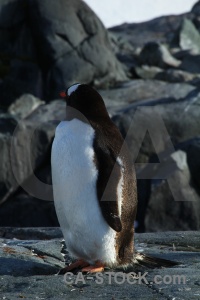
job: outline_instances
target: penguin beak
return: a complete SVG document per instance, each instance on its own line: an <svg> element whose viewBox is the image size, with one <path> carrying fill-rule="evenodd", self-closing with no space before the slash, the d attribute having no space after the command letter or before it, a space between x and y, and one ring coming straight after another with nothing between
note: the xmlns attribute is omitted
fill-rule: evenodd
<svg viewBox="0 0 200 300"><path fill-rule="evenodd" d="M65 91L61 91L59 94L62 99L63 97L63 101L67 96Z"/></svg>

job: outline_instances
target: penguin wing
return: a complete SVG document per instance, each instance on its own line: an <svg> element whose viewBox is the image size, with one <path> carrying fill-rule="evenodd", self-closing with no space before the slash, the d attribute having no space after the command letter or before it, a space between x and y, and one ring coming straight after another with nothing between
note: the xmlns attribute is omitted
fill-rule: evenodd
<svg viewBox="0 0 200 300"><path fill-rule="evenodd" d="M118 196L118 187L121 176L121 167L117 161L117 158L114 152L109 146L102 143L94 143L95 155L96 153L95 161L98 168L97 189L97 194L100 207L104 218L110 227L116 231L116 232L120 232L122 230L122 226L119 214L119 209L118 205L119 201Z"/></svg>

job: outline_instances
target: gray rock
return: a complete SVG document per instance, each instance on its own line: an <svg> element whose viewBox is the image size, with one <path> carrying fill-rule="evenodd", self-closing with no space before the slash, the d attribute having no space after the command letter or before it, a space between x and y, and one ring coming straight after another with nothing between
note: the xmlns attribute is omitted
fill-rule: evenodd
<svg viewBox="0 0 200 300"><path fill-rule="evenodd" d="M28 0L24 6L22 0L2 0L0 6L0 73L1 80L0 91L2 97L1 104L6 107L23 94L28 93L43 99L54 99L58 96L59 91L75 82L79 81L89 83L93 83L100 80L103 87L112 84L117 81L125 80L126 77L122 67L116 58L111 47L111 43L106 30L102 23L87 5L82 0L69 1L71 0L48 1Z"/></svg>
<svg viewBox="0 0 200 300"><path fill-rule="evenodd" d="M144 64L151 66L157 66L161 68L164 68L169 66L173 67L177 67L180 66L181 62L171 55L170 51L168 50L166 46L163 45L156 42L150 42L146 44L142 50L139 57L141 63Z"/></svg>
<svg viewBox="0 0 200 300"><path fill-rule="evenodd" d="M182 27L180 31L180 42L179 42L181 49L186 50L190 50L191 54L200 54L200 35L194 24L189 20L186 17L183 21Z"/></svg>
<svg viewBox="0 0 200 300"><path fill-rule="evenodd" d="M29 240L49 240L59 238L63 238L62 232L61 231L59 227L11 227L0 227L0 238L5 239L10 239Z"/></svg>
<svg viewBox="0 0 200 300"><path fill-rule="evenodd" d="M197 250L198 249L200 245L200 241L199 236L200 235L199 231L178 231L176 232L168 232L152 233L136 234L135 236L135 240L136 244L141 243L144 245L151 247L150 245L154 246L159 245L164 245L169 246L171 250L183 250L187 252L188 250L188 246ZM174 243L175 249L173 246Z"/></svg>
<svg viewBox="0 0 200 300"><path fill-rule="evenodd" d="M60 241L55 240L53 241L40 242L36 241L34 242L28 241L26 242L2 240L1 243L2 245L0 249L0 258L1 262L0 275L28 276L35 275L48 275L58 273L59 269L63 267L64 263L63 257L61 253L63 247Z"/></svg>
<svg viewBox="0 0 200 300"><path fill-rule="evenodd" d="M114 28L109 28L109 32L115 37L115 41L118 42L119 48L120 50L121 41L123 41L123 48L125 48L125 43L129 44L129 49L131 45L134 49L143 47L145 44L153 41L164 44L174 44L174 42L177 38L177 34L179 33L180 27L184 18L192 19L194 15L192 13L183 14L178 16L173 15L160 17L146 22L138 23L133 23L131 24L125 23L121 25L113 27Z"/></svg>
<svg viewBox="0 0 200 300"><path fill-rule="evenodd" d="M147 179L138 179L138 198L137 223L136 232L145 232L146 230L145 220L146 216L146 210L151 197L154 203L154 196L158 202L161 200L169 205L169 200L176 203L176 208L182 204L177 204L179 198L186 201L193 201L190 208L191 214L189 219L193 219L197 226L198 222L198 214L197 212L200 199L200 191L199 172L200 168L199 155L199 137L197 137L180 143L175 146L176 152L169 157L169 152L159 153L159 158L162 158L161 164L157 163L157 156L150 157L150 164L145 167L141 170L138 168L137 178L158 178L153 180ZM159 213L151 214L150 223L152 218L152 223L156 223L159 219L163 220ZM188 225L188 220L186 220L183 227L188 229L191 224ZM155 225L153 231L157 225L157 230L160 230L160 223ZM181 222L176 222L176 228L179 228ZM174 230L173 227L175 225L170 223L170 230ZM176 210L177 215L175 220L179 219L179 214ZM162 178L168 178L169 182L162 180ZM164 211L163 207L167 208L165 203L162 207L161 211ZM177 173L177 168L180 168L179 172L182 170L182 173ZM153 195L151 195L151 188L153 191ZM186 214L183 212L183 219ZM166 222L166 227L168 226L168 222ZM187 163L186 160L186 155L187 157ZM160 207L159 203L158 207Z"/></svg>
<svg viewBox="0 0 200 300"><path fill-rule="evenodd" d="M117 114L113 116L113 120L120 129L123 135L127 136L127 140L129 147L134 159L137 163L145 163L149 161L150 156L156 153L159 153L167 149L173 149L174 146L179 143L199 135L200 134L199 113L199 108L200 98L198 89L190 92L185 97L178 100L174 98L166 98L155 100L146 100L134 103L123 109ZM170 93L173 93L173 86L178 88L178 84L168 86ZM145 134L148 130L151 136ZM152 139L154 140L154 144L152 144ZM183 85L180 83L179 87Z"/></svg>
<svg viewBox="0 0 200 300"><path fill-rule="evenodd" d="M41 105L44 104L44 101L42 101L38 98L37 98L30 94L24 94L9 106L8 111L11 114L18 117L20 119L27 117L30 114L37 108Z"/></svg>
<svg viewBox="0 0 200 300"><path fill-rule="evenodd" d="M194 5L191 10L191 12L198 16L199 16L200 12L200 1L197 1Z"/></svg>
<svg viewBox="0 0 200 300"><path fill-rule="evenodd" d="M200 72L200 55L193 55L187 54L189 55L185 55L180 66L180 69L184 70L190 73L192 73L199 74Z"/></svg>
<svg viewBox="0 0 200 300"><path fill-rule="evenodd" d="M195 188L196 188L199 194L200 190L200 180L199 176L200 166L200 160L199 156L200 146L200 137L198 137L187 141L181 145L178 146L178 148L182 148L187 154L187 161L190 171L192 179L192 183L193 183Z"/></svg>
<svg viewBox="0 0 200 300"><path fill-rule="evenodd" d="M170 69L163 71L156 74L154 78L160 80L162 80L173 83L184 82L186 82L195 85L200 79L200 74L194 74L181 70Z"/></svg>
<svg viewBox="0 0 200 300"><path fill-rule="evenodd" d="M139 78L148 80L149 79L153 79L158 80L165 81L169 83L181 83L183 82L198 86L200 78L200 74L191 73L181 70L173 69L169 68L164 70L157 67L151 66L144 65L140 66L137 66L133 69Z"/></svg>
<svg viewBox="0 0 200 300"><path fill-rule="evenodd" d="M199 246L200 236L199 232L172 232L140 234L135 234L136 247L138 251L161 257L178 261L182 264L172 268L150 269L140 266L134 266L127 269L122 269L106 270L102 275L102 283L98 284L96 275L86 274L80 277L81 274L71 276L71 285L63 275L55 276L59 268L64 265L63 256L64 251L62 245L61 240L53 238L49 241L27 240L17 240L19 237L15 229L10 228L6 231L12 236L14 230L16 235L14 240L4 238L0 240L0 251L1 259L4 264L0 264L0 272L1 276L0 289L2 297L10 299L22 298L33 299L36 297L48 299L62 299L66 298L73 299L111 299L111 297L115 299L160 299L172 298L183 299L194 299L198 297L200 272L199 271ZM135 284L128 283L127 277L129 272L134 272L138 275L147 273L145 278L148 282L136 280ZM180 282L172 283L176 275L182 275ZM155 274L163 281L159 284L155 283ZM26 229L26 234L30 231L31 236L33 229ZM67 253L66 258L69 264L71 261ZM114 272L112 275L105 272ZM47 236L49 233L49 229L47 229ZM171 282L166 281L171 278ZM39 233L42 230L38 228Z"/></svg>
<svg viewBox="0 0 200 300"><path fill-rule="evenodd" d="M10 115L1 114L0 121L0 153L1 161L0 182L0 196L1 202L2 202L7 199L7 198L10 194L15 189L17 185L16 181L13 176L10 161L10 154L11 138L15 128L17 126L17 122L15 118L12 118L14 117Z"/></svg>
<svg viewBox="0 0 200 300"><path fill-rule="evenodd" d="M167 163L167 169L162 170L160 166L157 167L157 170L153 169L158 178L162 178L161 173L166 175L169 181L162 181L159 185L158 183L152 187L152 191L148 207L147 208L146 219L145 223L147 231L162 231L199 230L200 226L199 218L200 210L200 198L190 184L190 173L186 159L186 154L180 150L170 155L172 161Z"/></svg>
<svg viewBox="0 0 200 300"><path fill-rule="evenodd" d="M60 121L64 119L65 115L65 103L62 101L55 101L47 105L41 105L25 119L19 122L18 125L14 118L10 117L10 127L8 118L2 117L0 122L2 125L0 131L1 131L0 140L1 145L0 150L1 163L0 182L1 203L5 201L10 195L14 191L21 185L32 195L42 195L38 199L52 200L52 187L49 182L42 184L40 180L36 180L33 172L37 172L37 170L46 167L50 162L51 143L54 136L55 128ZM37 175L44 177L42 173Z"/></svg>
<svg viewBox="0 0 200 300"><path fill-rule="evenodd" d="M109 36L111 40L113 50L115 53L119 61L121 62L128 77L133 77L132 73L132 69L134 69L138 64L138 53L140 52L140 48L135 47L129 42L127 37L126 36L126 31L118 37L114 32L113 34L110 30L109 35Z"/></svg>
<svg viewBox="0 0 200 300"><path fill-rule="evenodd" d="M158 77L163 71L162 69L154 66L143 65L141 66L136 66L134 69L134 70L138 76L139 78L144 79L154 79Z"/></svg>
<svg viewBox="0 0 200 300"><path fill-rule="evenodd" d="M184 98L191 92L195 90L194 86L187 84L176 84L166 83L161 81L155 80L146 80L136 79L138 80L133 80L126 83L117 87L118 88L114 88L107 90L99 90L100 93L105 101L107 107L110 113L114 115L116 111L119 113L123 112L123 109L127 108L130 104L135 103L134 105L140 105L142 100L159 99L162 97L165 98L174 98L178 100Z"/></svg>

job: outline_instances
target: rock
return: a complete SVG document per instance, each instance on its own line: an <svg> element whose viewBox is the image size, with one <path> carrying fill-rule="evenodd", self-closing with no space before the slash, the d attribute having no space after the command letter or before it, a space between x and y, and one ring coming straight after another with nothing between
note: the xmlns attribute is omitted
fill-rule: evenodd
<svg viewBox="0 0 200 300"><path fill-rule="evenodd" d="M200 61L200 55L193 55L187 54L189 55L185 55L180 66L180 70L181 69L191 73L199 74L200 72L200 65L199 67Z"/></svg>
<svg viewBox="0 0 200 300"><path fill-rule="evenodd" d="M17 185L16 181L13 176L10 161L10 148L12 135L16 126L17 126L17 122L15 118L11 115L1 114L0 119L0 157L1 161L0 180L0 198L2 202L7 199L7 198L10 194L15 189Z"/></svg>
<svg viewBox="0 0 200 300"><path fill-rule="evenodd" d="M41 76L41 72L39 68L35 62L22 62L19 60L14 59L10 59L10 69L8 74L4 77L0 86L0 92L2 96L2 106L6 108L14 102L18 98L25 93L29 93L34 95L38 97L42 96L41 90L42 90Z"/></svg>
<svg viewBox="0 0 200 300"><path fill-rule="evenodd" d="M138 251L159 257L178 261L182 264L171 268L149 269L150 268L135 265L125 269L109 269L102 273L102 282L97 281L98 277L94 274L83 274L79 273L68 278L60 275L55 276L60 268L64 266L63 254L67 263L71 263L71 259L64 249L60 238L49 235L49 229L46 229L46 234L51 240L40 240L28 238L28 234L30 231L30 237L34 229L26 229L24 239L18 240L22 235L18 235L15 228L11 228L6 231L11 236L15 235L15 239L6 238L4 237L0 239L0 252L1 258L0 271L1 277L0 288L2 297L10 299L25 298L29 299L39 297L53 299L103 299L123 299L125 296L128 300L133 298L150 300L157 299L175 298L180 299L192 299L199 291L199 280L200 276L199 265L199 246L200 236L199 232L172 232L139 234L135 234L136 247ZM147 272L145 276L147 281L137 278L135 284L128 282L127 277L129 272L133 272L140 277ZM155 276L161 281L156 285ZM55 229L61 235L60 229ZM130 281L136 279L132 277ZM72 281L70 285L68 279ZM41 232L45 232L43 228ZM176 281L180 278L180 282Z"/></svg>
<svg viewBox="0 0 200 300"><path fill-rule="evenodd" d="M192 173L192 178L195 185L198 189L198 193L200 190L200 180L199 176L200 166L200 159L199 155L200 147L200 139L197 139L197 140L190 144L190 145L188 148L187 154L188 156L188 164L190 169L191 175Z"/></svg>
<svg viewBox="0 0 200 300"><path fill-rule="evenodd" d="M133 73L137 73L136 74L139 78L146 79L154 79L168 82L169 83L179 83L183 82L188 83L194 85L198 85L199 83L200 78L200 74L196 73L190 73L186 71L175 69L170 68L166 69L162 69L157 67L145 65L141 65L143 66L137 66L133 68ZM183 63L182 66L183 68Z"/></svg>
<svg viewBox="0 0 200 300"><path fill-rule="evenodd" d="M146 65L153 66L157 66L161 68L164 68L169 66L173 67L177 67L182 63L174 57L173 57L169 51L166 46L163 45L156 42L150 42L146 44L142 50L139 57L141 63Z"/></svg>
<svg viewBox="0 0 200 300"><path fill-rule="evenodd" d="M192 13L198 16L199 16L200 12L200 1L197 1L194 5L191 10Z"/></svg>
<svg viewBox="0 0 200 300"><path fill-rule="evenodd" d="M176 148L177 150L180 149L187 153L187 161L191 176L191 183L195 188L199 195L200 193L200 181L199 177L200 165L199 153L200 149L200 137L196 137L196 138L191 139L177 145Z"/></svg>
<svg viewBox="0 0 200 300"><path fill-rule="evenodd" d="M130 150L133 156L133 160L138 163L147 163L152 155L163 151L169 149L173 150L175 145L179 143L199 135L200 133L200 126L198 113L199 109L200 98L198 89L194 90L188 93L188 95L178 99L172 98L164 98L156 100L146 100L133 103L113 116L113 120L120 129L124 137L126 137ZM168 86L168 92L176 94L175 90L172 89L176 86L178 91L178 86L172 84ZM161 92L160 95L164 96ZM145 135L148 131L148 135Z"/></svg>
<svg viewBox="0 0 200 300"><path fill-rule="evenodd" d="M146 228L145 223L146 212L147 206L150 200L151 192L151 188L153 191L152 200L155 195L156 200L160 195L163 201L168 201L169 195L176 203L181 195L177 195L177 190L182 190L184 194L182 198L183 199L189 195L189 200L196 199L199 201L200 191L199 177L200 163L198 158L199 152L199 137L197 137L180 143L175 146L176 152L169 157L169 153L159 153L159 155L162 159L161 164L152 164L160 162L155 154L149 159L150 164L145 167L141 171L140 169L138 175L142 178L157 178L152 181L153 185L152 186L151 179L138 179L138 203L136 232L145 232ZM178 167L184 173L180 175L176 173ZM164 178L170 178L170 187L168 182L161 179ZM192 219L196 216L193 210ZM185 193L185 183L188 187ZM157 229L158 231L160 225L157 224ZM180 176L180 182L177 181ZM157 222L157 214L155 218ZM187 164L186 161L186 155L187 157ZM153 214L151 217L154 219Z"/></svg>
<svg viewBox="0 0 200 300"><path fill-rule="evenodd" d="M137 185L138 203L137 212L135 224L135 232L140 232L138 233L145 232L146 230L145 223L146 211L150 197L151 193L151 180L149 179L137 179Z"/></svg>
<svg viewBox="0 0 200 300"><path fill-rule="evenodd" d="M181 25L184 18L191 19L193 18L193 13L189 13L176 16L175 15L159 17L149 21L140 23L133 23L131 24L125 23L121 25L109 28L109 32L111 33L112 37L115 36L115 40L119 42L119 47L122 40L123 42L124 48L125 46L126 40L134 49L139 47L140 48L144 46L144 44L154 41L158 43L167 44L173 44L177 34L179 31Z"/></svg>
<svg viewBox="0 0 200 300"><path fill-rule="evenodd" d="M180 31L180 42L179 42L181 49L186 50L190 50L191 54L200 54L200 35L198 31L192 22L186 18L183 21L182 27Z"/></svg>
<svg viewBox="0 0 200 300"><path fill-rule="evenodd" d="M171 98L179 100L186 97L189 93L195 90L194 86L187 84L176 84L166 83L161 81L155 80L146 80L136 79L138 80L133 80L126 83L118 86L117 88L113 88L108 90L98 90L102 96L111 115L119 114L123 113L123 110L129 107L132 107L128 105L140 105L142 100L159 99L162 97L168 99L166 98Z"/></svg>
<svg viewBox="0 0 200 300"><path fill-rule="evenodd" d="M162 80L173 83L183 82L187 82L194 85L200 80L200 74L192 74L190 73L185 71L172 69L170 69L160 72L157 73L154 78L160 80Z"/></svg>
<svg viewBox="0 0 200 300"><path fill-rule="evenodd" d="M179 28L184 17L182 16L165 16L167 17L157 18L148 22L128 24L126 23L109 29L109 34L111 38L113 48L119 60L124 64L127 75L132 78L137 78L137 71L135 75L134 71L137 66L138 68L140 64L138 56L145 44L154 42L161 45L171 45L175 37L178 33ZM165 53L165 57L169 58L170 56L170 61L173 65L178 63L166 49L161 51ZM193 15L187 14L188 19Z"/></svg>
<svg viewBox="0 0 200 300"><path fill-rule="evenodd" d="M32 197L21 192L9 198L6 202L1 205L0 216L0 226L24 227L32 227L59 226L57 218L53 201L43 201L39 199Z"/></svg>
<svg viewBox="0 0 200 300"><path fill-rule="evenodd" d="M49 240L54 239L63 238L62 232L61 231L59 227L30 227L24 227L26 228L18 227L0 227L0 238L9 239L28 240Z"/></svg>
<svg viewBox="0 0 200 300"><path fill-rule="evenodd" d="M26 274L26 276L35 275L48 275L57 273L64 264L63 260L63 256L61 254L62 249L62 245L60 241L48 241L44 242L38 241L33 242L29 241L25 242L15 241L5 241L0 249L0 256L1 264L0 275L7 275L22 276Z"/></svg>
<svg viewBox="0 0 200 300"><path fill-rule="evenodd" d="M132 45L131 45L125 36L125 31L123 36L122 34L118 39L117 35L116 35L111 32L109 32L109 35L111 40L113 51L115 52L116 56L120 62L121 62L128 77L133 77L131 73L132 73L132 69L134 69L138 64L138 52L140 52L140 48L136 48Z"/></svg>
<svg viewBox="0 0 200 300"><path fill-rule="evenodd" d="M42 169L46 168L50 163L51 144L54 136L55 128L60 121L64 119L65 115L65 103L59 100L48 104L49 105L41 105L25 119L21 121L17 124L16 120L12 117L10 117L10 126L8 126L8 118L2 117L0 121L1 126L0 145L1 168L0 175L0 193L1 197L0 203L3 203L20 185L33 196L37 197L38 199L53 200L52 187L48 181L45 185L45 181L49 174L42 174ZM41 176L41 180L37 179L33 172L37 175ZM44 179L44 183L41 182L42 178ZM46 172L50 172L49 168Z"/></svg>
<svg viewBox="0 0 200 300"><path fill-rule="evenodd" d="M190 174L186 159L186 154L180 150L170 155L172 160L170 169L170 163L167 164L167 169L161 170L159 165L156 172L154 169L155 175L161 178L160 173L164 174L168 177L168 181L163 181L159 184L153 186L151 195L147 210L145 223L147 231L162 231L199 230L200 226L199 218L200 208L200 198L190 184Z"/></svg>
<svg viewBox="0 0 200 300"><path fill-rule="evenodd" d="M140 66L138 66L134 68L134 72L136 73L139 78L144 79L154 79L159 76L159 74L163 72L164 71L160 68L152 66L144 65Z"/></svg>
<svg viewBox="0 0 200 300"><path fill-rule="evenodd" d="M42 101L38 98L37 98L30 94L24 94L14 102L12 103L8 109L8 112L13 115L19 117L17 118L22 119L26 117L30 114L37 108L46 102Z"/></svg>
<svg viewBox="0 0 200 300"><path fill-rule="evenodd" d="M1 103L5 108L24 93L30 93L37 97L47 100L57 98L59 91L77 81L89 83L97 82L100 86L108 86L117 81L125 80L126 77L122 67L116 58L111 47L111 43L106 30L102 23L87 5L82 0L69 1L71 0L48 1L28 0L25 5L22 0L2 0L0 6L0 78L2 81L0 85Z"/></svg>

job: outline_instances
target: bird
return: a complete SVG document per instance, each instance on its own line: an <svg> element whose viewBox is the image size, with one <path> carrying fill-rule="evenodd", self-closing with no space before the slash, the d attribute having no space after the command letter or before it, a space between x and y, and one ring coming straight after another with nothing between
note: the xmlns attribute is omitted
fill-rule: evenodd
<svg viewBox="0 0 200 300"><path fill-rule="evenodd" d="M136 252L134 244L134 225L137 209L137 187L135 171L130 153L127 145L119 130L111 119L101 96L91 85L75 83L60 94L66 102L66 120L60 122L56 129L54 140L52 145L51 160L53 191L55 207L57 215L67 248L71 256L75 261L64 268L65 272L71 271L78 268L83 272L102 272L105 267L114 268L119 266L126 267L138 262L153 266L171 266L176 263Z"/></svg>

